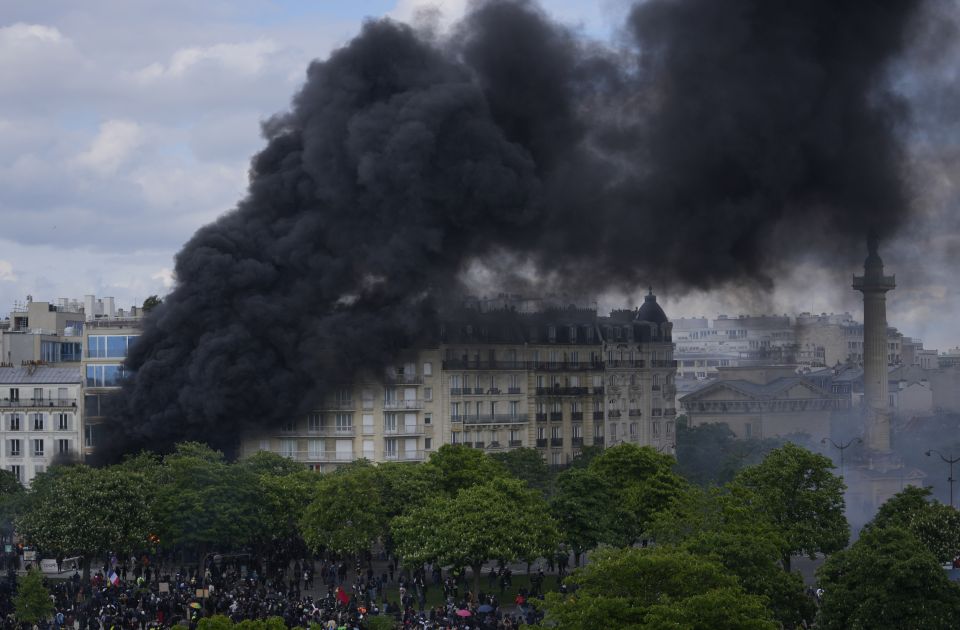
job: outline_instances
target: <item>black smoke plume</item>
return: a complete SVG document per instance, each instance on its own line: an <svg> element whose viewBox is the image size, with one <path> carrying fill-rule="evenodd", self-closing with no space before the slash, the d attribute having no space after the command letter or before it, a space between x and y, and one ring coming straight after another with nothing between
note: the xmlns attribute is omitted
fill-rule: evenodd
<svg viewBox="0 0 960 630"><path fill-rule="evenodd" d="M290 110L264 123L265 148L251 161L249 192L236 209L197 232L176 257L176 288L150 316L128 363L135 373L117 398L99 452L106 459L139 447L167 450L178 439L201 439L228 448L245 428L271 426L315 408L322 395L360 369L381 365L434 327L442 305L461 292L464 270L475 261L519 260L575 289L632 288L652 278L676 291L728 282L768 285L781 257L798 247L835 259L838 249L859 252L867 225L888 237L906 218L909 195L901 172L908 110L888 87L888 67L906 48L919 1L786 0L648 0L634 7L623 32L629 41L613 49L557 24L532 2L502 0L478 3L446 39L438 40L388 20L370 21L350 44L311 66Z"/></svg>

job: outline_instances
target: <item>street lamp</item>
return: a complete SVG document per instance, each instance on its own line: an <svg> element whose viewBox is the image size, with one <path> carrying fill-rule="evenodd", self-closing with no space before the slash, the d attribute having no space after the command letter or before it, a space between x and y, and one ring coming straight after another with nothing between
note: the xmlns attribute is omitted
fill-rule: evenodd
<svg viewBox="0 0 960 630"><path fill-rule="evenodd" d="M950 488L950 506L954 508L954 485L953 466L956 462L960 461L960 457L953 457L949 458L945 456L937 450L932 449L925 452L928 457L935 453L946 463L949 465L949 475L948 480Z"/></svg>
<svg viewBox="0 0 960 630"><path fill-rule="evenodd" d="M844 478L844 451L854 443L862 444L862 438L852 438L845 443L838 443L829 438L823 438L820 443L826 445L828 442L840 451L840 460L841 478Z"/></svg>

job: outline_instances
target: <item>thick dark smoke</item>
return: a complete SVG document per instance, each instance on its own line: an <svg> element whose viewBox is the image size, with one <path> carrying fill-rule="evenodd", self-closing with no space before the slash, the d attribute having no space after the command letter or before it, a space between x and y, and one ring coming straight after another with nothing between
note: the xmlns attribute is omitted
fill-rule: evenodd
<svg viewBox="0 0 960 630"><path fill-rule="evenodd" d="M678 290L732 281L764 285L784 248L783 232L817 234L802 245L827 256L855 242L858 257L866 225L888 236L905 220L909 198L902 176L902 132L908 121L906 107L886 88L888 64L902 54L919 3L828 0L649 0L633 8L627 28L632 45L611 50L554 23L534 4L517 1L480 2L446 41L436 42L390 20L369 22L350 44L312 65L290 111L264 123L266 146L251 162L249 195L233 211L198 232L176 257L177 288L149 318L129 364L136 372L117 401L99 452L109 458L132 448L166 449L180 439L200 439L228 448L243 428L270 426L314 408L322 395L363 367L376 367L432 329L442 304L460 293L462 272L474 261L509 256L528 262L545 275L562 278L573 289L634 286L653 278Z"/></svg>

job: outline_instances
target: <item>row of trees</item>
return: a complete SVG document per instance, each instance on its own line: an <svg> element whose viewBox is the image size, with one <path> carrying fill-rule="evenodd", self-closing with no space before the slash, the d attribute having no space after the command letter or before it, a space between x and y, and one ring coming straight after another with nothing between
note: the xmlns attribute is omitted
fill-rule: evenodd
<svg viewBox="0 0 960 630"><path fill-rule="evenodd" d="M892 618L870 591L913 599L905 614L926 614L924 627L943 627L958 594L938 564L960 554L960 519L952 508L930 501L927 490L909 489L887 504L857 543L848 550L849 528L844 516L843 484L828 459L789 443L770 451L761 462L738 471L724 485L696 485L677 473L674 458L626 443L603 451L591 451L554 476L535 450L521 449L495 457L461 446L443 446L424 464L355 462L323 476L268 452L232 464L202 444L187 443L168 456L138 455L114 467L95 469L80 465L54 468L36 478L26 494L4 493L0 507L13 517L21 537L50 553L94 558L110 552L132 552L153 545L204 553L245 548L264 555L278 548L325 550L359 559L381 544L410 566L426 561L471 568L478 590L481 564L490 560L530 562L566 549L578 557L592 550L591 562L575 573L576 596L547 595L547 621L561 628L615 627L750 628L794 627L814 620L817 611L798 574L791 572L791 559L798 555L830 554L819 576L826 591L819 622L824 627L889 627L879 623ZM880 555L891 570L879 572L870 567ZM655 540L649 548L636 547L637 542Z"/></svg>

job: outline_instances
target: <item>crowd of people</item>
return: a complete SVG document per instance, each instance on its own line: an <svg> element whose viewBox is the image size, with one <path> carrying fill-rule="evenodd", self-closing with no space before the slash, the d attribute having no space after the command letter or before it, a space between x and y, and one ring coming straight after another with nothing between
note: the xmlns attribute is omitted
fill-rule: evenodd
<svg viewBox="0 0 960 630"><path fill-rule="evenodd" d="M538 622L541 616L528 601L539 594L522 590L504 607L499 599L511 585L512 575L509 568L492 569L489 592L472 592L464 570L443 571L440 567L427 565L412 572L399 572L391 561L379 574L371 568L348 570L345 562L325 559L262 564L245 556L204 563L204 568L153 567L147 559L126 563L111 562L97 569L87 581L76 570L67 578L48 582L56 611L43 630L146 630L150 628L197 627L202 618L222 615L235 622L280 618L290 628L319 625L326 630L365 630L373 617L393 618L396 628L502 630ZM0 592L0 611L6 619L5 626L14 629L9 583L5 592ZM432 588L443 594L442 603L428 602L428 593ZM537 591L542 589L542 571L531 581Z"/></svg>

